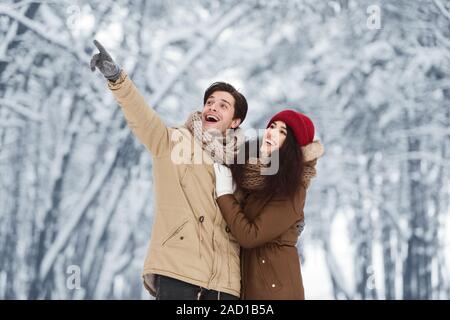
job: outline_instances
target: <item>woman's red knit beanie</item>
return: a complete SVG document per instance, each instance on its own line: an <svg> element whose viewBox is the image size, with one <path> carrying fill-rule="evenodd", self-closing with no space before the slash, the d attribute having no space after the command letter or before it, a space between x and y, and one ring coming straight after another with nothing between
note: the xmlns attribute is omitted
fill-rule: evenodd
<svg viewBox="0 0 450 320"><path fill-rule="evenodd" d="M310 118L303 114L294 110L283 110L272 117L268 123L267 128L275 121L282 121L286 123L294 133L295 137L297 141L300 146L305 146L313 142L315 130L314 125Z"/></svg>

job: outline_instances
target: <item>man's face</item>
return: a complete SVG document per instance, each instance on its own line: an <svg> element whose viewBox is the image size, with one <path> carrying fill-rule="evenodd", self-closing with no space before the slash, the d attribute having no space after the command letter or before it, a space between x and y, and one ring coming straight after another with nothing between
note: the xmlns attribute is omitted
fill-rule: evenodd
<svg viewBox="0 0 450 320"><path fill-rule="evenodd" d="M224 134L225 134L227 129L234 128L238 127L240 123L240 119L233 119L235 108L235 100L233 96L229 93L224 91L214 91L208 98L202 112L202 120L203 130L207 131L212 130L217 130Z"/></svg>

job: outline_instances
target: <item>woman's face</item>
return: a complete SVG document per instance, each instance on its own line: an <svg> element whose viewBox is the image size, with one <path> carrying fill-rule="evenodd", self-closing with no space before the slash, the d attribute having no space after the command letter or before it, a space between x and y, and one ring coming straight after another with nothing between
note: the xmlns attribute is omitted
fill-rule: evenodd
<svg viewBox="0 0 450 320"><path fill-rule="evenodd" d="M281 121L275 121L266 129L263 138L262 144L260 150L265 156L270 156L272 152L279 149L283 144L285 140L287 135L287 131L285 122Z"/></svg>

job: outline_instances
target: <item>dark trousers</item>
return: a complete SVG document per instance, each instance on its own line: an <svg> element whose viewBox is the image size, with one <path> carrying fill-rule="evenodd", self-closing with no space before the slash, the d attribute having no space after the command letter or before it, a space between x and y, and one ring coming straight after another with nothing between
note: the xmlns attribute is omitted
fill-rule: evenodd
<svg viewBox="0 0 450 320"><path fill-rule="evenodd" d="M239 298L230 294L213 290L210 290L194 285L172 278L160 275L156 275L155 283L156 285L156 300L239 300Z"/></svg>

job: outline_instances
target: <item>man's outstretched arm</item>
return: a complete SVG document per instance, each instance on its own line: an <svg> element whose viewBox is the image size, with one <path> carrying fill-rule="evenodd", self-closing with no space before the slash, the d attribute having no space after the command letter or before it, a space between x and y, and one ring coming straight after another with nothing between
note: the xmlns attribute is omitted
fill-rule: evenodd
<svg viewBox="0 0 450 320"><path fill-rule="evenodd" d="M170 139L168 129L157 114L145 101L143 97L129 77L111 57L105 49L98 41L94 40L94 45L98 48L99 52L92 57L90 65L92 72L97 68L104 76L108 81L108 87L112 92L116 100L121 107L125 116L126 121L136 137L143 143L152 154L157 157L170 153Z"/></svg>

